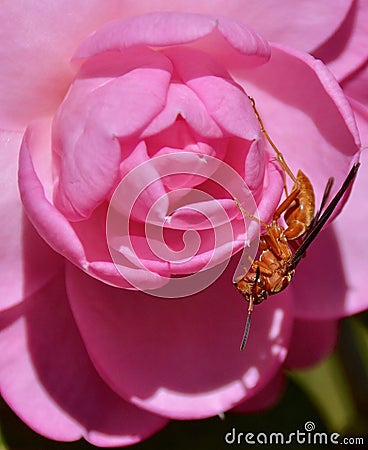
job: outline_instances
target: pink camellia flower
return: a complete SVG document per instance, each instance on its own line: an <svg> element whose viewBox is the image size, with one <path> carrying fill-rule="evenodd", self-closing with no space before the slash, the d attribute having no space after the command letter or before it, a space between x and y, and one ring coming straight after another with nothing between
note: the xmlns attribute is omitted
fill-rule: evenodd
<svg viewBox="0 0 368 450"><path fill-rule="evenodd" d="M294 173L300 168L311 178L319 205L328 178L333 175L335 193L359 155L360 142L353 112L336 79L322 62L307 54L327 43L347 19L352 4L344 1L327 4L264 1L252 6L239 1L205 3L188 1L137 2L64 0L25 8L20 1L2 5L1 134L2 194L2 268L0 330L0 387L5 401L32 429L52 439L70 441L83 437L97 446L129 445L148 437L172 419L191 419L209 417L234 408L244 412L263 408L275 401L283 385L282 369L311 365L330 352L336 342L338 319L367 308L359 280L347 281L338 251L351 234L339 226L339 244L330 226L309 251L290 287L255 310L246 355L238 350L247 306L232 285L234 273L247 263L246 254L239 263L239 254L254 236L254 222L242 214L232 199L236 196L250 213L256 204L261 220L270 221L283 193L283 173L262 133L248 95L253 97L267 129ZM313 28L306 33L303 21Z"/></svg>

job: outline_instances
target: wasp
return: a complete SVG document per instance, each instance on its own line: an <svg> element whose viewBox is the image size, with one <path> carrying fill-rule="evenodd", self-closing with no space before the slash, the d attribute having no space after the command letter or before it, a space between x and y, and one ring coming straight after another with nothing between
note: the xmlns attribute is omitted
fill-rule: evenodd
<svg viewBox="0 0 368 450"><path fill-rule="evenodd" d="M284 186L286 197L277 208L270 223L265 223L244 210L236 199L234 200L238 207L244 214L257 221L263 226L264 230L260 236L258 260L253 260L249 271L234 281L235 286L249 304L248 313L240 350L244 350L249 333L251 317L254 305L262 303L268 296L279 293L289 285L295 273L296 267L305 255L306 251L328 220L346 191L350 186L356 176L360 163L354 164L342 185L325 209L333 184L333 177L328 179L319 210L315 214L315 198L313 186L308 177L300 169L295 176L287 164L283 156L270 137L265 129L261 118L256 108L254 99L249 97L260 125L261 131L276 153L276 157L284 171ZM285 172L293 180L294 184L289 195L286 185ZM279 223L280 217L284 217L285 227Z"/></svg>

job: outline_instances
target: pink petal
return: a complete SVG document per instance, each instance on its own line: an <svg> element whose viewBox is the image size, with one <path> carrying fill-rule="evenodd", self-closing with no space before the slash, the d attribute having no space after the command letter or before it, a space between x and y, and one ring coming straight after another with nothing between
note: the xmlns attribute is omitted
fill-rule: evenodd
<svg viewBox="0 0 368 450"><path fill-rule="evenodd" d="M81 132L81 127L88 123L89 116L94 116L108 136L129 137L142 130L164 107L173 69L171 61L163 54L145 47L129 48L117 52L98 55L87 60L82 66L78 73L78 77L73 83L57 115L56 126L54 123L54 133L69 134L67 137L63 136L69 145L77 140Z"/></svg>
<svg viewBox="0 0 368 450"><path fill-rule="evenodd" d="M367 90L368 78L368 59L366 59L364 64L357 70L349 76L343 80L342 85L345 93L354 99L360 102L368 108L368 94Z"/></svg>
<svg viewBox="0 0 368 450"><path fill-rule="evenodd" d="M326 40L337 30L345 18L350 8L352 1L339 0L332 3L328 2L324 2L303 0L296 2L292 0L264 0L261 2L249 2L251 7L247 11L247 23L271 41L291 46L302 51L309 52Z"/></svg>
<svg viewBox="0 0 368 450"><path fill-rule="evenodd" d="M245 402L238 405L232 409L232 412L239 413L251 413L263 411L272 407L277 403L284 391L285 386L287 380L283 370L281 370L275 374L275 375L263 389L258 393Z"/></svg>
<svg viewBox="0 0 368 450"><path fill-rule="evenodd" d="M168 201L165 188L162 181L160 173L155 160L151 163L151 159L147 152L145 141L140 141L130 153L122 162L120 166L121 180L114 192L111 202L116 212L124 214L124 218L133 218L144 223L147 219L147 214L152 206L157 200L161 200L159 207L155 208L155 220L162 224L166 216L168 209Z"/></svg>
<svg viewBox="0 0 368 450"><path fill-rule="evenodd" d="M17 163L18 157L17 153L20 145L21 137L18 133L0 132L0 165L2 169L0 207L2 219L2 225L0 229L1 255L0 261L1 267L0 271L1 275L0 290L1 308L9 308L22 301L26 296L30 295L46 283L60 268L61 260L55 252L42 240L24 215L23 208L19 196L17 182Z"/></svg>
<svg viewBox="0 0 368 450"><path fill-rule="evenodd" d="M117 181L118 169L121 157L121 150L118 138L125 137L138 132L164 108L168 86L171 75L171 66L166 57L147 49L137 50L129 49L122 54L100 58L88 62L86 68L82 68L81 78L73 84L57 115L53 130L53 148L61 157L59 182L55 192L55 204L69 220L80 220L88 217L97 206L102 203Z"/></svg>
<svg viewBox="0 0 368 450"><path fill-rule="evenodd" d="M83 437L95 445L106 446L129 445L144 439L165 425L166 420L140 410L124 401L108 388L98 375L92 365L76 327L68 305L62 272L59 276L50 281L43 289L34 294L22 305L2 314L0 325L1 330L0 337L0 375L1 391L5 400L23 421L38 433L55 440L71 441Z"/></svg>
<svg viewBox="0 0 368 450"><path fill-rule="evenodd" d="M295 307L297 317L305 320L322 320L335 319L345 315L345 305L348 279L347 281L345 274L345 265L341 257L338 243L342 237L338 236L335 231L335 223L327 229L321 232L309 249L305 258L298 267L293 281L292 288L295 293L297 300ZM345 211L341 214L344 215Z"/></svg>
<svg viewBox="0 0 368 450"><path fill-rule="evenodd" d="M304 51L309 52L327 40L341 26L354 0L340 0L332 2L327 2L303 0L296 1L292 0L269 0L255 1L233 0L231 2L223 0L213 0L209 2L194 0L155 0L154 4L152 0L141 0L137 2L131 2L126 5L126 12L131 15L157 11L175 11L208 14L225 15L246 25L255 30L271 41L287 44Z"/></svg>
<svg viewBox="0 0 368 450"><path fill-rule="evenodd" d="M87 220L73 223L73 230L82 243L88 262L85 266L80 267L87 271L89 275L93 276L109 284L127 289L131 288L131 285L123 278L113 262L111 258L110 250L107 244L106 235L106 226L107 204L105 204L95 210L91 217Z"/></svg>
<svg viewBox="0 0 368 450"><path fill-rule="evenodd" d="M160 133L172 125L179 115L184 118L187 124L201 136L211 138L220 138L223 134L220 128L209 114L205 106L190 88L182 84L176 83L171 83L168 90L165 109L153 119L151 124L146 127L141 137L144 138Z"/></svg>
<svg viewBox="0 0 368 450"><path fill-rule="evenodd" d="M366 45L367 39L368 7L368 3L364 0L356 0L353 4L345 20L341 26L331 38L321 46L313 51L313 55L317 58L321 59L329 68L334 74L336 78L340 81L347 76L360 67L367 57Z"/></svg>
<svg viewBox="0 0 368 450"><path fill-rule="evenodd" d="M248 140L252 140L259 137L259 126L253 111L250 101L241 89L231 80L227 74L222 73L222 71L208 56L186 48L179 48L177 49L170 49L165 52L171 59L180 78L198 97L205 106L208 112L226 135L237 136Z"/></svg>
<svg viewBox="0 0 368 450"><path fill-rule="evenodd" d="M354 111L357 122L362 143L362 148L363 150L368 148L368 101L365 105L354 99L350 97L349 100L351 104Z"/></svg>
<svg viewBox="0 0 368 450"><path fill-rule="evenodd" d="M73 71L70 65L71 56L83 38L101 24L115 17L121 8L119 0L107 0L103 2L92 0L88 2L84 0L62 0L55 2L41 0L38 2L25 5L21 2L2 2L0 13L1 30L0 43L0 63L1 67L0 78L0 96L2 100L0 107L0 123L2 128L14 128L21 129L36 117L48 115L54 111L64 95L73 76Z"/></svg>
<svg viewBox="0 0 368 450"><path fill-rule="evenodd" d="M125 236L111 240L110 244L115 264L125 280L126 280L133 286L142 289L155 289L167 284L171 274L168 262L157 257L156 253L153 253L151 247L153 240L144 236L140 236L130 235L129 237Z"/></svg>
<svg viewBox="0 0 368 450"><path fill-rule="evenodd" d="M337 342L339 325L338 321L318 320L314 321L302 320L295 320L293 333L286 362L287 367L293 370L305 369L321 361L331 354ZM298 302L299 300L296 296Z"/></svg>
<svg viewBox="0 0 368 450"><path fill-rule="evenodd" d="M264 63L269 57L269 45L260 35L236 22L225 17L204 15L161 12L132 17L124 20L113 20L102 27L84 41L74 57L83 58L104 52L119 50L133 46L144 45L160 47L196 43L195 46L206 50L216 59L222 60L224 56L228 53L227 61L237 65L250 65ZM237 62L233 59L237 56Z"/></svg>
<svg viewBox="0 0 368 450"><path fill-rule="evenodd" d="M119 257L115 257L114 262L102 260L92 261L89 263L87 273L99 280L110 285L129 290L136 288L126 280L139 279L139 283L142 284L142 279L147 281L147 270L145 269L141 271L135 266L129 265L130 261L124 257L119 261ZM163 279L154 273L150 273L151 277L149 280L149 286L155 288L160 287L168 281L165 279L163 284ZM123 278L122 276L123 271L129 273L129 277ZM122 269L118 264L123 264Z"/></svg>
<svg viewBox="0 0 368 450"><path fill-rule="evenodd" d="M342 183L359 149L359 136L354 116L350 106L339 85L325 66L311 56L278 46L274 46L271 60L268 64L242 73L240 81L250 95L254 97L259 111L267 131L283 154L294 174L300 168L309 176L315 189L317 205L319 204L328 178L333 175L335 179L335 192ZM274 155L273 149L269 154Z"/></svg>
<svg viewBox="0 0 368 450"><path fill-rule="evenodd" d="M44 185L48 187L47 183L41 184L40 175L44 171L43 156L47 159L50 154L50 137L48 133L50 123L46 120L33 123L27 130L21 147L19 163L19 185L21 196L27 215L38 232L45 241L56 251L77 264L81 266L86 266L86 259L83 247L78 237L70 224L60 212L56 210L46 195Z"/></svg>
<svg viewBox="0 0 368 450"><path fill-rule="evenodd" d="M185 44L185 43L194 41L205 36L211 32L215 26L214 19L210 20L207 16L203 16L190 14L178 14L155 13L139 16L130 17L127 19L117 19L105 24L87 38L79 48L74 57L80 58L84 58L108 51L114 51L140 45L161 46Z"/></svg>
<svg viewBox="0 0 368 450"><path fill-rule="evenodd" d="M121 291L102 284L69 266L67 284L73 311L87 348L98 371L108 384L124 398L141 407L164 416L182 419L207 417L224 411L260 391L274 375L282 363L285 354L292 322L291 299L286 295L280 295L256 311L247 348L244 354L238 351L244 324L246 308L241 297L233 287L231 281L236 261L233 261L220 279L205 291L185 300L169 300L154 298L141 293Z"/></svg>
<svg viewBox="0 0 368 450"><path fill-rule="evenodd" d="M368 178L368 156L366 151L362 151L361 158L362 165L350 197L342 213L333 224L334 231L338 240L338 247L344 269L346 284L348 289L342 311L338 311L342 316L351 315L368 309L368 299L365 281L366 277L366 261L368 261L368 249L366 243L365 229L368 218L368 207L366 197Z"/></svg>
<svg viewBox="0 0 368 450"><path fill-rule="evenodd" d="M91 216L89 220L73 226L66 219L53 205L50 198L51 182L51 170L46 170L48 166L47 162L50 157L50 124L48 120L44 120L33 123L26 132L21 148L19 164L19 185L24 208L30 220L42 238L56 251L93 276L115 285L129 288L130 286L121 276L111 259L106 246L105 225L106 209L96 210L96 214ZM88 257L98 258L90 263Z"/></svg>
<svg viewBox="0 0 368 450"><path fill-rule="evenodd" d="M105 135L95 119L91 119L72 148L64 148L59 179L55 189L54 204L67 220L76 221L88 218L92 213L105 199L117 181L120 158L120 146L117 138Z"/></svg>
<svg viewBox="0 0 368 450"><path fill-rule="evenodd" d="M283 184L284 184L283 176L280 172L279 167L275 165L273 161L270 161L267 165L267 174L264 181L264 191L261 200L258 204L258 211L260 219L267 223L270 222L276 209L280 202L280 197L282 193ZM266 196L265 191L267 194Z"/></svg>

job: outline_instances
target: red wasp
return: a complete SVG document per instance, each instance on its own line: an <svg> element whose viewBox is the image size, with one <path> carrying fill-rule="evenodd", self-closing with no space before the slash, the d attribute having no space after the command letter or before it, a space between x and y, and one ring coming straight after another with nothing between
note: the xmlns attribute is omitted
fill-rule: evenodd
<svg viewBox="0 0 368 450"><path fill-rule="evenodd" d="M261 130L277 155L277 159L284 170L293 179L294 185L289 195L287 192L286 183L284 179L286 199L279 205L274 214L272 221L268 224L261 221L244 210L236 199L234 199L240 210L246 215L258 221L266 230L260 235L259 252L259 258L253 261L249 271L234 281L235 286L249 304L246 325L241 343L240 350L244 350L248 336L253 306L261 303L270 295L278 294L289 285L295 273L296 268L306 251L323 227L356 176L360 163L354 164L338 192L325 208L333 183L333 177L328 180L321 203L320 209L315 215L315 199L313 187L308 177L299 169L296 178L286 163L282 154L277 148L265 129L259 114L256 108L254 100L250 98L256 115L260 124ZM286 227L277 223L283 214Z"/></svg>

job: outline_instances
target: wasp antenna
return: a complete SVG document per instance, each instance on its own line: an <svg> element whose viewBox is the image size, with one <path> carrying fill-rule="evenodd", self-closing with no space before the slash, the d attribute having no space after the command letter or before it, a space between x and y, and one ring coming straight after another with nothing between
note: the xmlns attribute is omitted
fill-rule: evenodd
<svg viewBox="0 0 368 450"><path fill-rule="evenodd" d="M243 336L240 347L240 351L243 351L246 345L249 333L251 321L252 310L248 310L248 314L245 327Z"/></svg>
<svg viewBox="0 0 368 450"><path fill-rule="evenodd" d="M249 333L251 321L252 311L253 313L254 299L252 295L249 300L248 313L244 331L243 336L240 347L240 351L243 351L246 345ZM254 282L254 287L259 282L260 278L260 268L258 265L256 269L256 274Z"/></svg>
<svg viewBox="0 0 368 450"><path fill-rule="evenodd" d="M297 179L287 164L282 153L275 144L266 130L262 119L256 105L254 98L248 95L248 97L252 105L254 112L259 123L261 132L262 132L269 143L275 152L276 154L276 158L284 170L289 176L293 181L295 183L297 183ZM286 187L286 179L285 184L286 195L288 195Z"/></svg>
<svg viewBox="0 0 368 450"><path fill-rule="evenodd" d="M248 313L244 331L243 336L240 347L240 351L243 351L246 345L249 333L251 321L251 318L253 310L253 305L254 305L253 301L253 297L251 297L249 302ZM256 270L256 276L255 283L259 280L260 274L260 270L259 265Z"/></svg>
<svg viewBox="0 0 368 450"><path fill-rule="evenodd" d="M246 211L241 205L238 199L234 197L233 196L233 200L238 208L243 214L244 215L255 221L266 228L267 228L268 224L259 219L258 217Z"/></svg>

